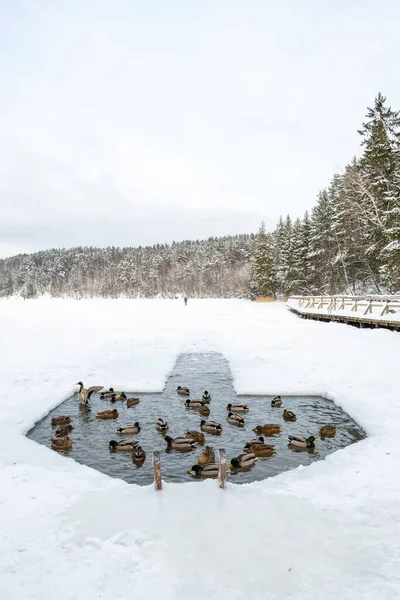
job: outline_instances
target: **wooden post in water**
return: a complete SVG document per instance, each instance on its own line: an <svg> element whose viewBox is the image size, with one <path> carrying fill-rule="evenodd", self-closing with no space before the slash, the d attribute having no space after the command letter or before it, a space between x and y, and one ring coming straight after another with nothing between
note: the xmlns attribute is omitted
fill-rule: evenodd
<svg viewBox="0 0 400 600"><path fill-rule="evenodd" d="M218 475L220 484L220 488L224 489L226 485L227 471L226 460L227 462L225 449L219 449L219 470Z"/></svg>
<svg viewBox="0 0 400 600"><path fill-rule="evenodd" d="M156 490L161 490L162 488L161 470L160 459L160 452L158 451L154 451L153 454L153 465L154 469L155 485Z"/></svg>

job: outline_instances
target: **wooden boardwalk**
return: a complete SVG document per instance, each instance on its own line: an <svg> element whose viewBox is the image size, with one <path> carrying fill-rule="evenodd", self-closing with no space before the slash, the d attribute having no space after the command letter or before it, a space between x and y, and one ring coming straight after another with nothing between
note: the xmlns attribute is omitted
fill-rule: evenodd
<svg viewBox="0 0 400 600"><path fill-rule="evenodd" d="M328 322L331 321L344 323L362 328L385 328L394 331L400 331L400 295L398 296L290 296L287 302L287 307L294 313L303 318Z"/></svg>

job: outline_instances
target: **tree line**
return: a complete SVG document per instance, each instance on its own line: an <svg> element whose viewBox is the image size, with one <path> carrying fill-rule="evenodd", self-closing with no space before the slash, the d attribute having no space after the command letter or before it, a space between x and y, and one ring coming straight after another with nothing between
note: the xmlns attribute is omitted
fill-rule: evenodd
<svg viewBox="0 0 400 600"><path fill-rule="evenodd" d="M247 297L250 277L251 259L254 249L255 235L244 234L204 240L155 245L150 247L126 248L109 247L105 248L79 247L68 249L54 249L11 257L0 261L0 296L20 295L24 298L33 298L45 294L57 297L109 297L148 298L155 297L172 298L181 296L222 298L237 297Z"/></svg>
<svg viewBox="0 0 400 600"><path fill-rule="evenodd" d="M186 295L193 297L248 297L265 296L286 297L291 294L380 293L400 293L400 113L387 106L385 97L378 93L359 132L363 151L361 157L353 159L341 172L334 175L328 187L319 192L315 206L301 218L281 217L274 231L267 232L263 223L256 235L240 235L143 247L107 248L77 247L70 249L54 249L11 257L0 261L0 296L20 295L26 299L42 295L82 297L174 297Z"/></svg>

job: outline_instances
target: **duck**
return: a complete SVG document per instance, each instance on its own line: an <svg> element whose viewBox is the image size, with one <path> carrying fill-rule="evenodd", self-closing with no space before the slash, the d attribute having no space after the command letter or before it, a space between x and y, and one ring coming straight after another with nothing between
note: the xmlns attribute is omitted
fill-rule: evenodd
<svg viewBox="0 0 400 600"><path fill-rule="evenodd" d="M135 422L134 425L130 425L123 427L117 429L116 432L120 434L136 434L140 432L141 428L139 422Z"/></svg>
<svg viewBox="0 0 400 600"><path fill-rule="evenodd" d="M289 435L288 437L289 445L296 448L314 448L315 446L315 440L316 440L318 436L310 436L307 438L303 436L293 436Z"/></svg>
<svg viewBox="0 0 400 600"><path fill-rule="evenodd" d="M72 449L72 440L67 436L61 439L51 439L51 448L54 450L60 451L64 450L68 450Z"/></svg>
<svg viewBox="0 0 400 600"><path fill-rule="evenodd" d="M249 450L249 452L250 452L256 455L256 457L269 457L276 453L273 445L263 444L256 444L255 446L251 446Z"/></svg>
<svg viewBox="0 0 400 600"><path fill-rule="evenodd" d="M204 444L205 442L205 437L203 433L202 432L192 431L186 431L185 436L187 438L191 439L200 444Z"/></svg>
<svg viewBox="0 0 400 600"><path fill-rule="evenodd" d="M219 434L223 431L221 425L213 421L209 421L201 420L200 427L202 430L213 434Z"/></svg>
<svg viewBox="0 0 400 600"><path fill-rule="evenodd" d="M320 429L320 433L319 431L321 437L327 437L334 436L336 433L336 427L332 425L325 425Z"/></svg>
<svg viewBox="0 0 400 600"><path fill-rule="evenodd" d="M167 422L160 418L157 421L156 425L156 429L159 431L163 432L168 430L168 426L169 427Z"/></svg>
<svg viewBox="0 0 400 600"><path fill-rule="evenodd" d="M167 444L168 448L177 450L182 451L186 451L193 450L197 443L193 440L185 437L181 437L173 438L167 435L168 436L163 436Z"/></svg>
<svg viewBox="0 0 400 600"><path fill-rule="evenodd" d="M135 440L120 440L122 441L111 440L108 446L111 451L115 451L132 452L139 444L139 442Z"/></svg>
<svg viewBox="0 0 400 600"><path fill-rule="evenodd" d="M132 462L138 465L142 465L146 458L146 453L143 448L139 445L134 448L134 449L132 453Z"/></svg>
<svg viewBox="0 0 400 600"><path fill-rule="evenodd" d="M231 469L246 469L252 467L255 463L257 459L254 453L245 453L239 455L236 457L232 458L230 464L228 468Z"/></svg>
<svg viewBox="0 0 400 600"><path fill-rule="evenodd" d="M51 420L51 424L54 428L54 426L63 425L71 423L72 420L70 416L61 416L57 417L53 417Z"/></svg>
<svg viewBox="0 0 400 600"><path fill-rule="evenodd" d="M105 420L118 418L119 414L117 410L113 409L114 410L107 410L97 413L96 418Z"/></svg>
<svg viewBox="0 0 400 600"><path fill-rule="evenodd" d="M271 407L281 407L282 405L282 400L280 396L278 396L274 398L273 399L271 402Z"/></svg>
<svg viewBox="0 0 400 600"><path fill-rule="evenodd" d="M127 399L127 408L130 408L140 403L140 398L132 397Z"/></svg>
<svg viewBox="0 0 400 600"><path fill-rule="evenodd" d="M195 400L191 401L189 399L184 402L186 407L191 408L199 409L200 407L204 406L204 402L199 400Z"/></svg>
<svg viewBox="0 0 400 600"><path fill-rule="evenodd" d="M117 392L116 393L112 387L110 387L108 391L101 392L100 395L100 399L110 398L110 397L114 396Z"/></svg>
<svg viewBox="0 0 400 600"><path fill-rule="evenodd" d="M200 454L198 458L198 464L201 465L215 463L215 453L213 448L209 446L206 446L202 452Z"/></svg>
<svg viewBox="0 0 400 600"><path fill-rule="evenodd" d="M113 402L118 401L122 401L127 399L126 393L123 390L122 392L113 394L111 397L111 399Z"/></svg>
<svg viewBox="0 0 400 600"><path fill-rule="evenodd" d="M197 409L198 411L198 413L202 416L209 416L210 414L210 409L206 406L201 406Z"/></svg>
<svg viewBox="0 0 400 600"><path fill-rule="evenodd" d="M285 421L296 421L297 418L295 414L291 411L284 409L282 416Z"/></svg>
<svg viewBox="0 0 400 600"><path fill-rule="evenodd" d="M260 425L256 426L253 430L257 435L262 434L267 436L274 435L280 433L281 429L280 425L276 424L263 424L265 425Z"/></svg>
<svg viewBox="0 0 400 600"><path fill-rule="evenodd" d="M58 437L64 437L68 435L74 428L69 424L68 425L64 425L57 428L55 432L55 436Z"/></svg>
<svg viewBox="0 0 400 600"><path fill-rule="evenodd" d="M177 389L177 393L183 396L188 396L190 395L190 391L189 388L180 386L178 386Z"/></svg>
<svg viewBox="0 0 400 600"><path fill-rule="evenodd" d="M227 418L228 423L241 427L244 427L245 423L244 419L241 416L233 414L232 412L229 412Z"/></svg>
<svg viewBox="0 0 400 600"><path fill-rule="evenodd" d="M202 400L205 404L209 404L211 401L211 396L207 390L205 390L202 396Z"/></svg>
<svg viewBox="0 0 400 600"><path fill-rule="evenodd" d="M247 405L243 404L233 404L229 403L226 408L230 412L248 412L249 409Z"/></svg>
<svg viewBox="0 0 400 600"><path fill-rule="evenodd" d="M264 444L264 438L265 437L261 436L260 437L253 439L245 443L244 450L248 450L251 448L256 446L257 445Z"/></svg>
<svg viewBox="0 0 400 600"><path fill-rule="evenodd" d="M80 381L75 384L80 386L80 388L78 393L78 397L81 404L83 404L88 405L91 397L93 393L97 393L103 389L103 386L91 386L90 388L86 389L81 381Z"/></svg>
<svg viewBox="0 0 400 600"><path fill-rule="evenodd" d="M205 477L214 478L218 477L219 469L218 464L213 463L211 464L206 464L203 466L198 465L200 464L193 465L191 469L186 472L195 477Z"/></svg>

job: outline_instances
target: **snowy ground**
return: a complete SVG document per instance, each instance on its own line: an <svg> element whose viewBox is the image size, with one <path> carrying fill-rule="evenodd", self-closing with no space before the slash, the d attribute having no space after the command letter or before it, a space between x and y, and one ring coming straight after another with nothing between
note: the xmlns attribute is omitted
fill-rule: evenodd
<svg viewBox="0 0 400 600"><path fill-rule="evenodd" d="M301 320L279 304L259 304L242 301L189 301L187 309L178 301L121 301L0 300L0 331L3 399L0 415L0 591L3 600L57 600L169 599L252 600L398 599L400 595L400 558L399 394L400 334L384 330L359 330L345 325ZM65 458L25 438L23 434L52 407L70 395L77 380L140 390L160 390L180 351L217 350L228 357L238 393L319 393L334 399L365 428L370 437L308 467L298 469L260 483L219 489L215 480L197 484L167 484L161 493L117 481Z"/></svg>

